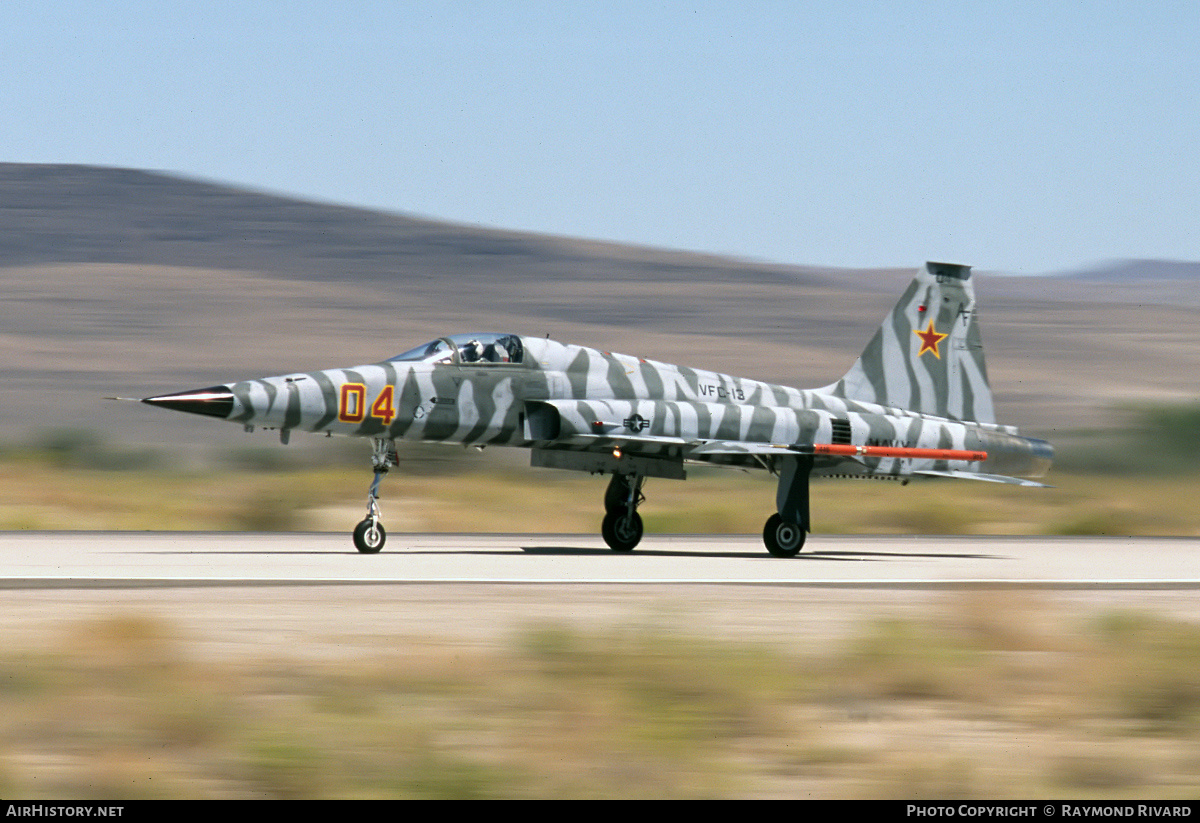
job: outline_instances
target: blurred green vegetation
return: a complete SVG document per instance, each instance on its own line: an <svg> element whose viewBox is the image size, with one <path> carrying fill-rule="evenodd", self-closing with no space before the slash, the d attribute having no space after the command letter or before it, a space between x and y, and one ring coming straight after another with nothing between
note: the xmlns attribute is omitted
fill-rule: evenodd
<svg viewBox="0 0 1200 823"><path fill-rule="evenodd" d="M1174 405L1129 405L1118 410L1124 422L1119 428L1080 431L1070 430L1049 435L1056 448L1055 472L1124 476L1151 475L1195 476L1200 473L1200 402Z"/></svg>
<svg viewBox="0 0 1200 823"><path fill-rule="evenodd" d="M703 638L668 626L582 631L552 624L536 624L497 647L389 636L377 655L338 661L235 655L195 658L187 629L158 618L122 612L67 625L35 651L0 650L0 789L22 798L720 798L763 797L884 798L1192 798L1200 788L1200 626L1140 612L1086 613L1013 593L980 591L945 596L918 617L867 622L832 644L825 638L786 648Z"/></svg>
<svg viewBox="0 0 1200 823"><path fill-rule="evenodd" d="M57 468L65 470L86 468L104 471L136 471L160 468L165 463L165 455L153 448L138 448L116 447L108 443L96 432L82 429L56 429L45 432L23 451L14 447L4 450L4 454L22 456L28 459L41 460Z"/></svg>
<svg viewBox="0 0 1200 823"><path fill-rule="evenodd" d="M0 529L328 530L347 531L360 518L371 477L368 442L297 434L288 448L255 434L253 443L203 452L123 447L84 430L61 430L0 447ZM919 481L908 484L817 479L813 487L814 531L828 533L1123 535L1200 535L1200 405L1125 407L1126 425L1118 429L1042 433L1056 446L1056 462L1046 480L1053 489L1031 489L957 481ZM606 478L529 468L527 451L400 443L400 463L383 482L381 503L391 531L597 532ZM766 474L690 466L688 482L650 480L643 512L647 533L757 533L774 503L774 481Z"/></svg>

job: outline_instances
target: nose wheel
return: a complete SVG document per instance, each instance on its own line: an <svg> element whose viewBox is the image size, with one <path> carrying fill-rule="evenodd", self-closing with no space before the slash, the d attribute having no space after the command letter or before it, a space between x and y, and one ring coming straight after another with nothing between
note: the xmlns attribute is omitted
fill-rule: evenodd
<svg viewBox="0 0 1200 823"><path fill-rule="evenodd" d="M372 463L374 470L374 477L368 492L367 515L353 530L353 541L356 548L360 553L373 554L381 551L386 541L386 531L380 521L381 515L378 503L378 494L381 479L392 466L398 465L398 458L393 440L373 439Z"/></svg>
<svg viewBox="0 0 1200 823"><path fill-rule="evenodd" d="M383 526L377 519L367 518L360 522L354 530L353 535L354 544L359 553L372 554L380 552L386 540L386 532Z"/></svg>

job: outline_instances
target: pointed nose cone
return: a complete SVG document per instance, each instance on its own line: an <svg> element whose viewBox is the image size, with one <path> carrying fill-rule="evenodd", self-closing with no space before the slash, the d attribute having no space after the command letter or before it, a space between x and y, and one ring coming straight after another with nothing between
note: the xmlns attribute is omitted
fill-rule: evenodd
<svg viewBox="0 0 1200 823"><path fill-rule="evenodd" d="M226 419L231 414L234 404L234 396L229 386L223 385L208 388L146 398L142 402L152 405L180 411Z"/></svg>

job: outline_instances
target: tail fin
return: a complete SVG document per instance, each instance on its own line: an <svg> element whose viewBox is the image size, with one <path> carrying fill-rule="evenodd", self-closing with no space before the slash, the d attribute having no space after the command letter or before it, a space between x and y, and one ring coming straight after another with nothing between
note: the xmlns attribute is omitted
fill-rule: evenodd
<svg viewBox="0 0 1200 823"><path fill-rule="evenodd" d="M974 307L975 303L970 266L930 262L924 265L849 372L828 391L848 399L879 404L947 418L988 423L995 422L993 404Z"/></svg>

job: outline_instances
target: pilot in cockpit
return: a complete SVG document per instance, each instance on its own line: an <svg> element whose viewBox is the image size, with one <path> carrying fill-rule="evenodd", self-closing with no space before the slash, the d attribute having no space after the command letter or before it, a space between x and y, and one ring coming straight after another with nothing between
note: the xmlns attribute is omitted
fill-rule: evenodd
<svg viewBox="0 0 1200 823"><path fill-rule="evenodd" d="M483 352L483 360L494 363L505 363L510 362L510 357L507 349L498 342L492 342L485 346Z"/></svg>
<svg viewBox="0 0 1200 823"><path fill-rule="evenodd" d="M479 361L483 355L483 347L479 340L472 340L460 348L460 356L463 363L473 363Z"/></svg>

